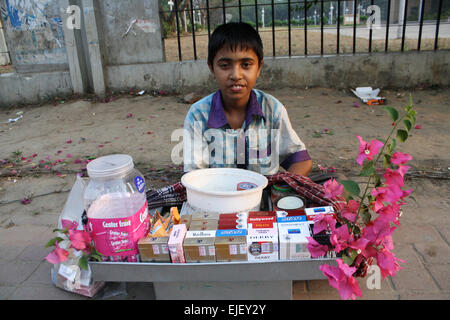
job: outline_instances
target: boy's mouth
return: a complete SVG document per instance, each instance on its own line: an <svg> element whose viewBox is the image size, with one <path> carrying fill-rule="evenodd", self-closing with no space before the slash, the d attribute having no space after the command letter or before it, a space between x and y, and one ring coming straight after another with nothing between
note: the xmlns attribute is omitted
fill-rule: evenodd
<svg viewBox="0 0 450 320"><path fill-rule="evenodd" d="M245 87L244 85L236 84L229 86L230 90L233 92L241 92Z"/></svg>

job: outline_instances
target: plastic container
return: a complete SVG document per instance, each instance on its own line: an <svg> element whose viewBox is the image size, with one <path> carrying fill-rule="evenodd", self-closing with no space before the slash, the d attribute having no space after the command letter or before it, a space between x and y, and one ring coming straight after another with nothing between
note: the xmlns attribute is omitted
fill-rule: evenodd
<svg viewBox="0 0 450 320"><path fill-rule="evenodd" d="M191 207L202 212L217 213L229 213L255 210L259 210L263 189L267 186L268 182L266 177L256 172L234 168L209 168L207 169L201 169L192 171L182 176L181 182L186 187L187 201ZM257 187L246 190L236 190L236 186L242 182L248 182L256 185Z"/></svg>
<svg viewBox="0 0 450 320"><path fill-rule="evenodd" d="M145 189L145 180L142 174L134 168L132 157L128 155L117 154L99 158L86 165L89 178L83 194L83 200L88 220L86 228L90 233L96 248L104 257L104 261L123 261L138 262L138 250L137 243L139 239L147 235L150 225Z"/></svg>
<svg viewBox="0 0 450 320"><path fill-rule="evenodd" d="M306 204L306 200L298 195L293 188L286 184L273 184L271 192L271 198L274 210L293 210L304 209Z"/></svg>

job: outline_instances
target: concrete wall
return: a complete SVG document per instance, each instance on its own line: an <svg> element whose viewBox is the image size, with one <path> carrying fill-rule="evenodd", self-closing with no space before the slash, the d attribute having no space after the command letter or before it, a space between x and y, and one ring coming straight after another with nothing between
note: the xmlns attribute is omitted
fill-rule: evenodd
<svg viewBox="0 0 450 320"><path fill-rule="evenodd" d="M5 13L3 17L4 27L4 31L13 66L17 72L32 72L68 70L68 66L60 8L58 1L44 0L0 0L0 4Z"/></svg>
<svg viewBox="0 0 450 320"><path fill-rule="evenodd" d="M445 51L432 52L380 53L349 55L306 57L276 58L266 57L261 75L257 83L257 87L263 89L271 88L317 86L341 88L357 87L362 86L403 88L408 87L414 87L420 84L444 86L450 86L450 51ZM106 67L107 80L106 85L111 90L126 90L133 87L144 89L162 89L166 91L183 93L201 88L208 90L214 90L216 85L209 73L206 61L185 61L153 64L112 66Z"/></svg>

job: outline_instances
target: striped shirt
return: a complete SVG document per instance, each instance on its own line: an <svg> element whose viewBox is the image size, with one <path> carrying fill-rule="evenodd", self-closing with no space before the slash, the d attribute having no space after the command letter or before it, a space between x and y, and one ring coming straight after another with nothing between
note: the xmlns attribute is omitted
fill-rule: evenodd
<svg viewBox="0 0 450 320"><path fill-rule="evenodd" d="M251 93L246 112L246 117L242 127L236 130L232 129L227 121L224 109L220 90L203 98L192 105L185 118L183 144L184 172L204 168L224 167L248 169L266 175L278 173L280 164L286 170L294 163L311 159L304 144L293 129L285 108L275 97L254 88Z"/></svg>

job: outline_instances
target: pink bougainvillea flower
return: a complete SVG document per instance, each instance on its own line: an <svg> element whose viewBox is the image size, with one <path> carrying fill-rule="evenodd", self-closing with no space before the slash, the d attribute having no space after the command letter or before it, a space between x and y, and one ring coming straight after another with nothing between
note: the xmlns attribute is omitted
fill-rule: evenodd
<svg viewBox="0 0 450 320"><path fill-rule="evenodd" d="M405 261L397 258L395 256L392 252L385 248L384 248L380 250L379 249L377 256L376 255L377 263L377 264L380 269L380 270L383 280L389 275L390 276L395 276L395 275L399 270L404 269L397 263L400 262L405 263Z"/></svg>
<svg viewBox="0 0 450 320"><path fill-rule="evenodd" d="M345 264L341 259L336 259L338 267L331 266L325 264L320 266L319 268L328 279L330 285L338 290L341 299L346 300L350 298L354 300L358 296L363 296L357 280L353 277L353 273L356 271L356 267L351 267Z"/></svg>
<svg viewBox="0 0 450 320"><path fill-rule="evenodd" d="M403 176L400 172L391 170L390 168L386 168L386 170L384 174L382 175L384 176L386 185L398 185L399 187L403 187L404 185L404 180Z"/></svg>
<svg viewBox="0 0 450 320"><path fill-rule="evenodd" d="M364 159L371 160L372 160L374 156L378 154L380 147L381 149L384 145L383 143L377 140L373 140L369 143L363 140L360 136L356 136L360 142L359 153L356 160L358 164L362 166L363 164Z"/></svg>
<svg viewBox="0 0 450 320"><path fill-rule="evenodd" d="M354 241L353 240L353 236L350 235L348 228L346 224L345 224L340 227L333 230L330 239L331 244L335 247L335 252L339 252L348 247L350 242Z"/></svg>
<svg viewBox="0 0 450 320"><path fill-rule="evenodd" d="M61 154L62 152L62 150L58 150L57 153L57 154Z"/></svg>
<svg viewBox="0 0 450 320"><path fill-rule="evenodd" d="M70 139L66 141L67 144L71 144L72 143L72 139Z"/></svg>
<svg viewBox="0 0 450 320"><path fill-rule="evenodd" d="M324 230L334 230L336 225L336 221L334 217L332 215L320 214L314 218L314 225L313 230L314 234L318 234Z"/></svg>
<svg viewBox="0 0 450 320"><path fill-rule="evenodd" d="M55 243L56 249L51 252L47 255L45 259L50 263L53 264L55 264L66 261L68 258L69 252L59 247L58 242Z"/></svg>
<svg viewBox="0 0 450 320"><path fill-rule="evenodd" d="M399 165L397 170L396 171L403 177L410 168L410 166L407 166Z"/></svg>
<svg viewBox="0 0 450 320"><path fill-rule="evenodd" d="M391 236L394 231L397 227L391 227L389 221L380 217L379 217L372 221L363 229L362 236L368 240L373 244L378 245L383 241L386 236Z"/></svg>
<svg viewBox="0 0 450 320"><path fill-rule="evenodd" d="M100 144L96 147L99 148L103 148L105 146L102 144Z"/></svg>
<svg viewBox="0 0 450 320"><path fill-rule="evenodd" d="M392 205L387 205L378 211L376 212L379 214L379 218L388 222L392 222L398 225L400 225L398 221L400 207L397 203Z"/></svg>
<svg viewBox="0 0 450 320"><path fill-rule="evenodd" d="M415 129L419 129L418 130L422 129L422 125L421 124L417 124L415 127Z"/></svg>
<svg viewBox="0 0 450 320"><path fill-rule="evenodd" d="M74 160L75 165L76 164L78 164L82 163L82 160L78 158Z"/></svg>
<svg viewBox="0 0 450 320"><path fill-rule="evenodd" d="M90 236L86 231L80 230L69 230L69 238L71 242L71 246L76 249L79 250L84 250L88 248L91 241L91 237Z"/></svg>
<svg viewBox="0 0 450 320"><path fill-rule="evenodd" d="M329 250L328 246L326 245L322 245L317 242L311 237L307 237L308 242L307 247L307 248L310 253L312 258L314 258L323 257Z"/></svg>
<svg viewBox="0 0 450 320"><path fill-rule="evenodd" d="M351 222L354 222L356 217L357 212L359 208L360 204L358 201L353 200L349 200L348 202L341 211L341 216Z"/></svg>
<svg viewBox="0 0 450 320"><path fill-rule="evenodd" d="M377 212L384 207L383 201L384 202L388 202L392 204L396 203L396 202L404 196L403 190L397 185L395 184L394 184L383 187L374 188L371 192L372 196L376 197L375 207L375 211Z"/></svg>
<svg viewBox="0 0 450 320"><path fill-rule="evenodd" d="M25 198L20 202L24 205L27 205L31 203L32 201L33 200L29 198Z"/></svg>
<svg viewBox="0 0 450 320"><path fill-rule="evenodd" d="M68 220L66 219L62 219L61 221L62 229L72 230L76 230L78 226L78 223L75 221Z"/></svg>
<svg viewBox="0 0 450 320"><path fill-rule="evenodd" d="M390 161L392 162L390 163L396 164L398 165L407 163L408 161L412 160L412 156L410 154L399 152L395 152L392 156Z"/></svg>
<svg viewBox="0 0 450 320"><path fill-rule="evenodd" d="M324 183L324 187L325 197L332 199L336 198L337 196L341 195L344 189L343 185L340 184L333 178L332 178Z"/></svg>
<svg viewBox="0 0 450 320"><path fill-rule="evenodd" d="M65 156L68 158L72 158L73 157L72 154L70 154L70 153Z"/></svg>

